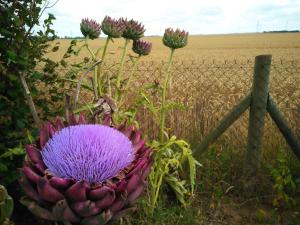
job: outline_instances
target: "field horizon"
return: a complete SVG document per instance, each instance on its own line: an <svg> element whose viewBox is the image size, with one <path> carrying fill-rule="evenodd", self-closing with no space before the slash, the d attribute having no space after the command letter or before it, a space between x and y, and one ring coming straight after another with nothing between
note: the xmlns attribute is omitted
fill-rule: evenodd
<svg viewBox="0 0 300 225"><path fill-rule="evenodd" d="M182 49L178 49L175 55L175 61L206 60L241 60L254 59L255 55L266 54L271 54L275 60L278 59L299 60L300 50L300 33L242 33L244 34L202 35L190 35L187 46ZM142 39L153 43L152 51L149 56L143 57L142 61L165 61L169 54L169 49L163 45L161 36L154 37L145 37ZM118 61L120 57L121 49L124 43L124 39L114 39L114 43L109 43L107 60ZM71 39L57 39L54 43L60 42L60 50L56 52L47 54L52 59L59 60L66 51L70 43ZM94 40L89 40L89 47L95 52L99 47L104 46L105 38L101 38ZM76 61L88 56L89 56L87 51L83 50L79 57L75 57L71 59ZM77 39L79 46L83 44L82 39ZM130 49L129 54L134 55L134 54Z"/></svg>

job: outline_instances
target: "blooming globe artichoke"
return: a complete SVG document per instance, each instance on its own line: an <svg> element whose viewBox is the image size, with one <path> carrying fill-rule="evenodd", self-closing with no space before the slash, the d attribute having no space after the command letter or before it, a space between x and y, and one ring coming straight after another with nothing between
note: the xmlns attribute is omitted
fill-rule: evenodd
<svg viewBox="0 0 300 225"><path fill-rule="evenodd" d="M122 19L123 23L125 26L125 28L122 35L125 39L137 40L144 36L144 34L145 30L143 25L137 21L133 20L134 19L129 20L125 19Z"/></svg>
<svg viewBox="0 0 300 225"><path fill-rule="evenodd" d="M141 56L142 55L144 56L149 54L151 51L152 47L152 43L146 41L140 40L135 40L133 43L132 50L137 54Z"/></svg>
<svg viewBox="0 0 300 225"><path fill-rule="evenodd" d="M183 31L176 29L175 31L171 28L167 28L165 31L163 38L163 44L168 47L172 49L176 49L185 47L187 44L188 39L188 35L189 33L183 30Z"/></svg>
<svg viewBox="0 0 300 225"><path fill-rule="evenodd" d="M117 20L112 18L108 16L106 16L103 20L101 26L103 33L105 33L108 37L113 38L117 38L121 37L125 28L125 24L123 23L122 19Z"/></svg>
<svg viewBox="0 0 300 225"><path fill-rule="evenodd" d="M89 38L93 40L94 39L98 38L100 36L101 28L100 24L95 21L96 20L86 18L81 20L80 29L82 33L85 38Z"/></svg>
<svg viewBox="0 0 300 225"><path fill-rule="evenodd" d="M56 221L66 221L72 224L94 225L105 224L111 220L115 220L130 211L135 209L134 204L144 191L147 177L151 169L151 149L145 146L145 142L141 137L141 133L132 126L127 127L123 125L116 127L108 126L108 119L102 125L85 123L84 115L80 115L78 119L72 114L68 123L58 118L54 123L46 123L41 129L39 139L36 144L31 144L26 146L27 157L21 170L22 175L19 181L26 195L20 200L34 214L44 219Z"/></svg>

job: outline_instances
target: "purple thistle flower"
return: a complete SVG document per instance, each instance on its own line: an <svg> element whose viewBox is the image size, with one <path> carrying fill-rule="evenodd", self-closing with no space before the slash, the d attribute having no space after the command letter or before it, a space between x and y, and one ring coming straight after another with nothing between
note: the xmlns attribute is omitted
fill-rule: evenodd
<svg viewBox="0 0 300 225"><path fill-rule="evenodd" d="M134 158L132 144L126 136L117 130L103 125L91 125L78 125L65 128L55 134L46 144L42 152L43 161L51 172L56 176L63 178L71 178L81 182L83 180L92 183L100 183L115 176L132 162Z"/></svg>

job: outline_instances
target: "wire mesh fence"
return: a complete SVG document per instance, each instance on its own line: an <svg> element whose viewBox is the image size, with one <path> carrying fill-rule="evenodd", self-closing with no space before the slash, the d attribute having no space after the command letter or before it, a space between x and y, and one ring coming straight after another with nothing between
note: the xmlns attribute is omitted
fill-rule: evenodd
<svg viewBox="0 0 300 225"><path fill-rule="evenodd" d="M172 133L179 137L187 140L194 144L200 143L203 138L211 129L215 127L220 119L250 91L252 83L253 75L254 59L242 60L220 61L216 60L178 61L173 63L172 72L171 88L168 94L169 98L184 105L186 109L184 110L175 109L169 112L166 123ZM271 65L270 82L270 93L282 111L297 137L300 139L300 61L280 60L273 60ZM144 85L150 83L155 83L162 82L164 77L163 70L165 62L142 61L139 65L133 82L131 86L132 93ZM219 140L224 145L228 144L232 147L244 149L247 141L248 119L248 111L226 131ZM267 116L264 135L264 140L263 144L264 148L272 149L287 145L271 119ZM151 116L146 109L142 109L137 115L137 119L143 127L141 128L153 138L158 135L158 125L153 121ZM114 62L109 62L103 65L103 72L112 77L118 72L118 63ZM132 66L128 61L125 67L125 77L129 72ZM126 101L127 105L133 102L134 95L131 95ZM89 97L87 93L83 93L84 100ZM68 71L62 70L61 72L62 76ZM158 101L160 100L157 96L152 97Z"/></svg>

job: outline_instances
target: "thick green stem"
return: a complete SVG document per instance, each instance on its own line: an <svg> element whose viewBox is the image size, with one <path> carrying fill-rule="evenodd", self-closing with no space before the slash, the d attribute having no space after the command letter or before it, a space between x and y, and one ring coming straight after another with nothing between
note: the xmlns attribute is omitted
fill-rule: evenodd
<svg viewBox="0 0 300 225"><path fill-rule="evenodd" d="M86 42L86 47L92 57L92 60L95 60L96 56L95 58L95 55L90 48Z"/></svg>
<svg viewBox="0 0 300 225"><path fill-rule="evenodd" d="M150 210L151 213L153 213L155 206L156 203L159 196L160 187L162 183L164 175L164 173L162 174L158 174L157 179L155 180L157 180L156 184L156 188L153 190L154 192L152 195Z"/></svg>
<svg viewBox="0 0 300 225"><path fill-rule="evenodd" d="M107 37L106 40L102 54L101 58L102 62L102 63L98 65L97 71L98 87L98 92L100 96L102 93L101 88L102 84L101 86L101 81L102 65L103 65L107 50L108 45L111 38L109 37Z"/></svg>
<svg viewBox="0 0 300 225"><path fill-rule="evenodd" d="M122 98L125 96L121 94L126 94L126 93L128 90L130 84L133 77L133 76L137 70L139 62L141 56L139 55L137 59L133 62L132 68L130 72L129 76L124 88L124 92L120 92L119 99L120 99L120 103L122 102Z"/></svg>
<svg viewBox="0 0 300 225"><path fill-rule="evenodd" d="M97 99L98 99L97 84L98 84L97 79L97 69L95 66L93 76L93 84L94 98ZM92 50L90 48L88 44L88 38L89 40L88 36L85 40L85 44L84 45L87 49L91 56L93 61L97 60L96 59L96 57Z"/></svg>
<svg viewBox="0 0 300 225"><path fill-rule="evenodd" d="M97 83L97 68L96 66L93 70L93 77L92 82L93 84L94 98L96 100L98 99L98 95L97 88L98 90Z"/></svg>
<svg viewBox="0 0 300 225"><path fill-rule="evenodd" d="M171 51L169 59L167 66L166 75L164 84L163 89L161 106L160 113L160 141L163 142L164 138L165 118L165 113L166 95L167 91L168 91L170 79L171 77L170 71L173 59L173 54L174 56L175 49L171 49Z"/></svg>
<svg viewBox="0 0 300 225"><path fill-rule="evenodd" d="M122 55L119 69L117 77L116 86L115 96L115 100L117 100L119 95L121 80L123 69L125 61L126 51L127 53L127 47L130 40L129 39L125 39L125 43L123 48L123 52Z"/></svg>

